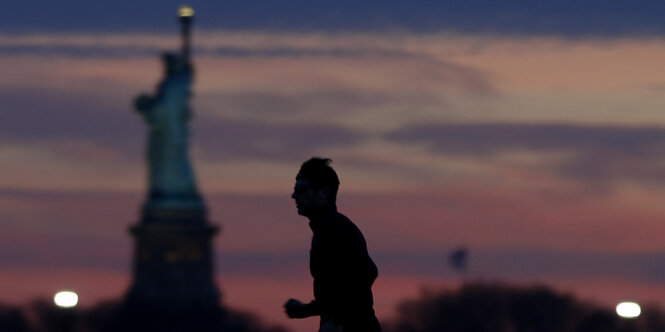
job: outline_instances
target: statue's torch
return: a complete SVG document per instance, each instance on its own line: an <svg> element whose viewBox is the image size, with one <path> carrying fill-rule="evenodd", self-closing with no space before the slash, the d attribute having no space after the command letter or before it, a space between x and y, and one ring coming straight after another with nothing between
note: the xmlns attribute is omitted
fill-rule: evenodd
<svg viewBox="0 0 665 332"><path fill-rule="evenodd" d="M190 6L186 5L181 5L178 11L179 18L181 25L181 34L183 43L182 46L182 57L185 63L189 63L191 50L190 49L190 28L193 20L194 10Z"/></svg>

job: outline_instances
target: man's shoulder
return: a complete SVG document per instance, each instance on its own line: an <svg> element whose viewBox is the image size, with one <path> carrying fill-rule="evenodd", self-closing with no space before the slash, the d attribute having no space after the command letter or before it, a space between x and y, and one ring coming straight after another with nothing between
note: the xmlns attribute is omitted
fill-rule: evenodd
<svg viewBox="0 0 665 332"><path fill-rule="evenodd" d="M353 236L354 235L362 237L362 233L355 223L345 215L341 213L337 212L334 218L334 226L337 231L343 233Z"/></svg>
<svg viewBox="0 0 665 332"><path fill-rule="evenodd" d="M333 220L335 225L339 227L355 227L355 224L345 215L339 212L336 212L333 216Z"/></svg>

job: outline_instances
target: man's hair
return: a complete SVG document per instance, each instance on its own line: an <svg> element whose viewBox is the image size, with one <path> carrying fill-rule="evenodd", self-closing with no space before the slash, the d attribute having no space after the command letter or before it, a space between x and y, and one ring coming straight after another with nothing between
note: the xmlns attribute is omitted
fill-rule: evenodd
<svg viewBox="0 0 665 332"><path fill-rule="evenodd" d="M328 188L331 192L329 197L332 202L335 202L338 189L340 182L336 173L329 164L333 161L327 158L313 157L302 164L302 165L296 179L300 179L309 181L313 187L318 189L323 188Z"/></svg>

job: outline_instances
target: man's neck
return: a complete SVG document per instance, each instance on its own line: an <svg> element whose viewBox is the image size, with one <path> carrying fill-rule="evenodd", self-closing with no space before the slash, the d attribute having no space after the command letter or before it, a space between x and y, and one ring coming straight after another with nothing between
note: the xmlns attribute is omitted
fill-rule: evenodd
<svg viewBox="0 0 665 332"><path fill-rule="evenodd" d="M331 204L326 206L306 216L312 222L320 220L325 219L338 211L335 203Z"/></svg>

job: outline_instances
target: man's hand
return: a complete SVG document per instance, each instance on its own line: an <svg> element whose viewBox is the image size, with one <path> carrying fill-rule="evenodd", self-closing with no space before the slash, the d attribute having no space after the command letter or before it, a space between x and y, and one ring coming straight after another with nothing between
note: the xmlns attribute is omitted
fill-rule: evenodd
<svg viewBox="0 0 665 332"><path fill-rule="evenodd" d="M289 318L305 318L310 316L306 309L306 305L299 301L295 299L290 299L284 304L285 312Z"/></svg>

